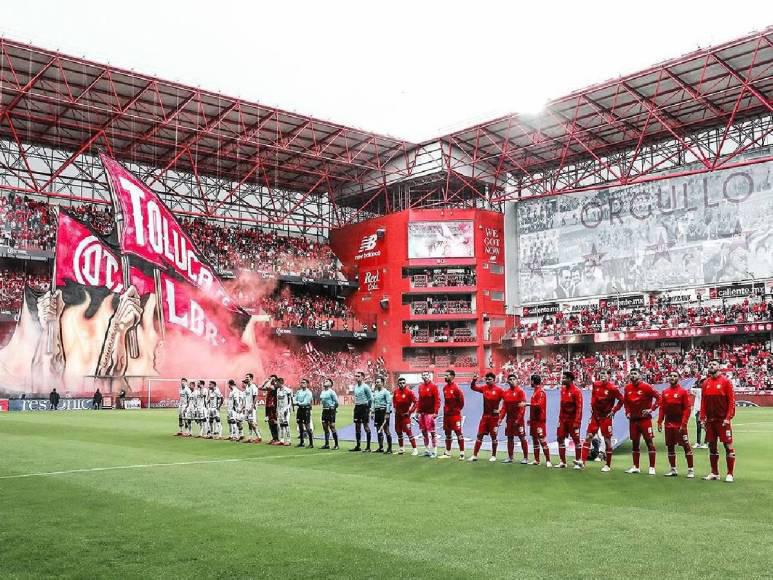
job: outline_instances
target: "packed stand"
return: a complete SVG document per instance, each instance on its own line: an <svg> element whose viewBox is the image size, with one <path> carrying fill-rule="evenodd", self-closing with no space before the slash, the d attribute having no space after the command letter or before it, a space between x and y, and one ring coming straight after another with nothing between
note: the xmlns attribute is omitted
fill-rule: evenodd
<svg viewBox="0 0 773 580"><path fill-rule="evenodd" d="M656 384L664 383L669 372L676 370L684 379L705 377L709 361L715 358L720 359L723 370L731 380L736 389L749 390L773 390L773 353L770 346L759 342L749 342L735 345L718 345L713 349L697 348L680 351L660 349L644 349L630 353L627 359L624 353L611 349L590 353L575 353L570 359L559 353L550 352L545 354L506 363L502 369L503 376L514 371L522 384L528 384L530 376L535 373L541 374L546 384L557 387L560 383L561 373L566 370L574 372L580 385L587 386L594 380L599 369L603 368L609 370L615 382L623 383L631 369L639 369L645 382Z"/></svg>
<svg viewBox="0 0 773 580"><path fill-rule="evenodd" d="M5 269L7 270L0 270L0 311L16 313L20 310L22 305L25 285L28 285L34 289L41 290L48 288L51 282L50 276L37 275L27 274L21 271Z"/></svg>
<svg viewBox="0 0 773 580"><path fill-rule="evenodd" d="M298 276L316 279L341 279L340 264L329 245L313 241L303 237L281 236L273 232L218 225L198 218L191 220L181 220L182 226L193 239L197 246L217 270L231 270L244 269L257 272Z"/></svg>
<svg viewBox="0 0 773 580"><path fill-rule="evenodd" d="M294 328L309 328L319 330L362 331L368 330L367 326L356 320L350 308L341 300L325 296L306 293L293 293L286 287L278 293L262 297L259 301L260 308L273 319L275 325L279 327Z"/></svg>
<svg viewBox="0 0 773 580"><path fill-rule="evenodd" d="M56 234L56 225L49 205L9 193L8 195L0 198L0 245L18 249L37 250L49 250L54 247Z"/></svg>
<svg viewBox="0 0 773 580"><path fill-rule="evenodd" d="M540 321L522 321L519 328L519 336L524 339L539 336L559 336L577 334L590 334L599 332L674 329L715 325L769 321L773 320L773 301L747 300L739 303L705 306L696 303L689 305L655 305L639 308L619 309L613 304L608 304L605 309L588 307L578 312L568 313L558 312L553 315L544 316Z"/></svg>

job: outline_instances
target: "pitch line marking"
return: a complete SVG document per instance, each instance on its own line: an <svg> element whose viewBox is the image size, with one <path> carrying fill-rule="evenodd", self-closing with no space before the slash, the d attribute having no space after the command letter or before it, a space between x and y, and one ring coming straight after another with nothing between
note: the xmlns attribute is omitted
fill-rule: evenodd
<svg viewBox="0 0 773 580"><path fill-rule="evenodd" d="M282 455L262 456L247 458L236 458L213 460L201 460L182 462L140 464L86 468L47 472L36 472L24 474L17 474L0 476L0 480L50 476L97 472L116 470L121 470L151 468L196 465L207 464L230 463L241 462L262 459L271 459L308 456L308 454L300 453L298 454Z"/></svg>

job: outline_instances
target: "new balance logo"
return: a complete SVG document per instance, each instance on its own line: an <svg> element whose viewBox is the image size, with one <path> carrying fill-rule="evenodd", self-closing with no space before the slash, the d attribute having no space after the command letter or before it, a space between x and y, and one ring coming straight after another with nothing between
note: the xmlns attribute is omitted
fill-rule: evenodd
<svg viewBox="0 0 773 580"><path fill-rule="evenodd" d="M377 234L373 234L371 235L363 237L361 243L359 250L359 254L373 250L376 246L377 242Z"/></svg>

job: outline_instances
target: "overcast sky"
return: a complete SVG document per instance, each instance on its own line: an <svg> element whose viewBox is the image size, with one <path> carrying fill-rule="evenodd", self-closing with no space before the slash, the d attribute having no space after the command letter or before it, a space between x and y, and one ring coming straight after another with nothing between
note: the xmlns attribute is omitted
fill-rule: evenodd
<svg viewBox="0 0 773 580"><path fill-rule="evenodd" d="M122 2L14 0L0 9L0 34L8 38L220 92L416 142L507 113L536 111L548 99L714 44L726 41L773 24L773 1L738 1L556 2L494 2L472 1L306 2L251 3L222 0L176 2L136 0Z"/></svg>

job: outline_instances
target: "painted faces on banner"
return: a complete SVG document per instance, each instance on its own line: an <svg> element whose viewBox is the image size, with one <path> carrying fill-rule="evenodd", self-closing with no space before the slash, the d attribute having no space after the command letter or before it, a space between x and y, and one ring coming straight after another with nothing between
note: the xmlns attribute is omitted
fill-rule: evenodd
<svg viewBox="0 0 773 580"><path fill-rule="evenodd" d="M103 155L101 159L111 184L113 196L121 210L123 217L119 240L123 251L139 257L163 269L171 269L216 301L235 312L236 306L210 267L203 262L191 239L183 230L177 220L155 193L118 163Z"/></svg>
<svg viewBox="0 0 773 580"><path fill-rule="evenodd" d="M63 211L60 210L58 219L57 246L55 256L55 286L60 287L66 286L68 282L74 282L87 287L102 287L119 294L124 288L124 281L119 257L110 246L103 241L87 226Z"/></svg>

